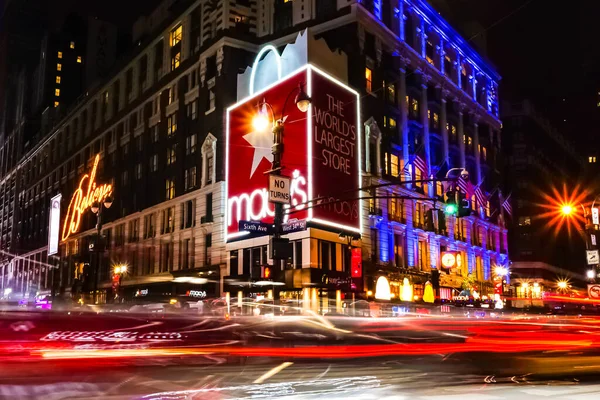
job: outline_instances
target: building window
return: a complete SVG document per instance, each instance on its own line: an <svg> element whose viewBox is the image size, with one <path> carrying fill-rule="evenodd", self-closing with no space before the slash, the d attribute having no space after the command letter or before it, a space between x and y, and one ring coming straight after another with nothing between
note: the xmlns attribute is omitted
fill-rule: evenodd
<svg viewBox="0 0 600 400"><path fill-rule="evenodd" d="M150 238L155 236L155 214L149 214L151 215L146 215L144 218L144 238Z"/></svg>
<svg viewBox="0 0 600 400"><path fill-rule="evenodd" d="M596 163L597 161L597 157L595 156L589 156L588 158L588 162L591 163Z"/></svg>
<svg viewBox="0 0 600 400"><path fill-rule="evenodd" d="M189 119L195 120L197 117L198 106L198 102L197 101L193 101L187 105L187 115Z"/></svg>
<svg viewBox="0 0 600 400"><path fill-rule="evenodd" d="M162 215L162 233L170 233L174 231L174 211L173 207L170 207L165 210L163 210Z"/></svg>
<svg viewBox="0 0 600 400"><path fill-rule="evenodd" d="M176 84L168 88L168 102L167 104L169 105L176 101L177 99L177 86Z"/></svg>
<svg viewBox="0 0 600 400"><path fill-rule="evenodd" d="M59 102L57 101L54 102L54 107L58 107L59 106Z"/></svg>
<svg viewBox="0 0 600 400"><path fill-rule="evenodd" d="M150 159L149 166L150 172L156 172L158 169L158 156L157 154L153 154Z"/></svg>
<svg viewBox="0 0 600 400"><path fill-rule="evenodd" d="M171 59L171 69L172 71L178 68L180 64L181 60L181 52L178 52L174 54Z"/></svg>
<svg viewBox="0 0 600 400"><path fill-rule="evenodd" d="M213 179L214 161L214 157L212 151L207 155L206 161L207 159L207 174L206 178L207 180L207 184L209 184L213 183Z"/></svg>
<svg viewBox="0 0 600 400"><path fill-rule="evenodd" d="M174 198L175 196L175 183L173 179L167 179L166 182L166 197L165 195L166 200L169 200Z"/></svg>
<svg viewBox="0 0 600 400"><path fill-rule="evenodd" d="M143 169L142 168L142 163L138 163L137 165L136 163L136 169L135 167L136 173L136 179L139 180L142 178Z"/></svg>
<svg viewBox="0 0 600 400"><path fill-rule="evenodd" d="M122 178L121 176L122 185L125 186L128 184L128 171L126 170L122 172Z"/></svg>
<svg viewBox="0 0 600 400"><path fill-rule="evenodd" d="M208 113L214 110L215 108L215 94L214 89L210 88L208 92L207 112Z"/></svg>
<svg viewBox="0 0 600 400"><path fill-rule="evenodd" d="M58 63L57 66L57 71L62 71L62 64Z"/></svg>
<svg viewBox="0 0 600 400"><path fill-rule="evenodd" d="M186 139L186 153L187 155L192 154L196 152L197 144L197 136L198 135L194 134L189 136Z"/></svg>
<svg viewBox="0 0 600 400"><path fill-rule="evenodd" d="M157 143L159 140L159 129L158 125L153 125L150 130L151 140L152 143Z"/></svg>
<svg viewBox="0 0 600 400"><path fill-rule="evenodd" d="M190 168L185 170L185 174L184 178L185 184L185 189L186 191L196 187L197 181L197 170L196 166Z"/></svg>
<svg viewBox="0 0 600 400"><path fill-rule="evenodd" d="M194 217L195 215L195 200L189 200L181 204L181 229L189 228L195 225Z"/></svg>
<svg viewBox="0 0 600 400"><path fill-rule="evenodd" d="M56 76L56 83L59 84L61 83L61 78L60 76Z"/></svg>
<svg viewBox="0 0 600 400"><path fill-rule="evenodd" d="M82 57L81 56L77 56L77 63L82 63Z"/></svg>
<svg viewBox="0 0 600 400"><path fill-rule="evenodd" d="M205 237L205 266L209 266L212 264L211 257L212 238L212 234L208 232Z"/></svg>
<svg viewBox="0 0 600 400"><path fill-rule="evenodd" d="M368 93L372 92L372 71L370 68L366 67L365 69L365 73L366 87L365 85L366 90Z"/></svg>
<svg viewBox="0 0 600 400"><path fill-rule="evenodd" d="M56 88L58 89L55 89L55 96L58 96L56 97L60 96L60 89Z"/></svg>
<svg viewBox="0 0 600 400"><path fill-rule="evenodd" d="M396 93L395 84L388 84L387 87L387 93L388 101L393 104L396 104Z"/></svg>
<svg viewBox="0 0 600 400"><path fill-rule="evenodd" d="M531 224L531 217L529 216L522 216L524 217L519 217L518 222L519 226L530 226Z"/></svg>
<svg viewBox="0 0 600 400"><path fill-rule="evenodd" d="M485 161L487 160L487 150L485 146L481 146L481 156L484 162Z"/></svg>
<svg viewBox="0 0 600 400"><path fill-rule="evenodd" d="M171 31L170 36L170 46L172 47L176 45L181 42L182 38L182 25L178 25Z"/></svg>
<svg viewBox="0 0 600 400"><path fill-rule="evenodd" d="M176 114L173 114L169 116L167 120L167 131L169 136L176 132L177 128L177 121Z"/></svg>
<svg viewBox="0 0 600 400"><path fill-rule="evenodd" d="M390 175L394 177L398 177L399 175L399 157L395 154L391 154L389 155ZM388 156L388 153L385 154L386 160ZM386 161L386 170L387 168L387 159Z"/></svg>
<svg viewBox="0 0 600 400"><path fill-rule="evenodd" d="M63 55L61 51L58 51L58 56L57 54L58 59L62 59Z"/></svg>
<svg viewBox="0 0 600 400"><path fill-rule="evenodd" d="M137 242L139 239L139 228L140 222L139 218L129 222L129 242Z"/></svg>
<svg viewBox="0 0 600 400"><path fill-rule="evenodd" d="M167 165L171 165L175 163L176 159L176 144L174 144L167 149Z"/></svg>
<svg viewBox="0 0 600 400"><path fill-rule="evenodd" d="M75 47L75 42L71 41L70 44L70 49L74 49Z"/></svg>

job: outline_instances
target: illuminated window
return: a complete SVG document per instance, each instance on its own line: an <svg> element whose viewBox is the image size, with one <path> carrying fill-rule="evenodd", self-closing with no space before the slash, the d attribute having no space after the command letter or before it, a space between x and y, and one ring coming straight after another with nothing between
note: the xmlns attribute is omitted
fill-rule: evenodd
<svg viewBox="0 0 600 400"><path fill-rule="evenodd" d="M62 71L62 64L58 63L57 66L57 71Z"/></svg>
<svg viewBox="0 0 600 400"><path fill-rule="evenodd" d="M171 165L175 163L176 159L176 144L174 144L169 148L167 150L167 165Z"/></svg>
<svg viewBox="0 0 600 400"><path fill-rule="evenodd" d="M443 183L439 181L437 181L436 184L436 195L441 197L443 194Z"/></svg>
<svg viewBox="0 0 600 400"><path fill-rule="evenodd" d="M410 103L411 109L413 112L417 112L419 108L419 103L417 99L413 98L411 98L411 102Z"/></svg>
<svg viewBox="0 0 600 400"><path fill-rule="evenodd" d="M370 93L372 90L372 71L369 67L365 68L366 89L366 91Z"/></svg>
<svg viewBox="0 0 600 400"><path fill-rule="evenodd" d="M167 179L166 182L166 200L169 200L174 198L175 196L175 184L174 180L170 179Z"/></svg>
<svg viewBox="0 0 600 400"><path fill-rule="evenodd" d="M595 156L589 156L588 158L588 162L591 163L596 163L597 161L597 157Z"/></svg>
<svg viewBox="0 0 600 400"><path fill-rule="evenodd" d="M58 107L59 106L59 102L57 101L54 102L54 107Z"/></svg>
<svg viewBox="0 0 600 400"><path fill-rule="evenodd" d="M485 146L482 146L481 149L481 155L483 160L486 161L487 159L487 150Z"/></svg>
<svg viewBox="0 0 600 400"><path fill-rule="evenodd" d="M60 76L56 76L56 83L59 84L61 83L61 78Z"/></svg>
<svg viewBox="0 0 600 400"><path fill-rule="evenodd" d="M391 175L394 177L398 177L399 175L399 158L397 155L393 154L390 155L390 159Z"/></svg>
<svg viewBox="0 0 600 400"><path fill-rule="evenodd" d="M182 53L178 52L171 58L171 69L172 71L178 68L180 64L181 58L181 54Z"/></svg>
<svg viewBox="0 0 600 400"><path fill-rule="evenodd" d="M474 211L476 211L476 199L474 193L471 197L471 209Z"/></svg>
<svg viewBox="0 0 600 400"><path fill-rule="evenodd" d="M60 89L56 88L58 89L55 89L55 96L60 96Z"/></svg>
<svg viewBox="0 0 600 400"><path fill-rule="evenodd" d="M82 63L82 57L81 56L77 56L77 63Z"/></svg>
<svg viewBox="0 0 600 400"><path fill-rule="evenodd" d="M61 53L63 52L59 51L57 57L60 59L62 59L63 54Z"/></svg>
<svg viewBox="0 0 600 400"><path fill-rule="evenodd" d="M170 44L172 48L174 46L181 42L182 38L182 25L179 25L173 29L170 34Z"/></svg>
<svg viewBox="0 0 600 400"><path fill-rule="evenodd" d="M167 125L168 135L171 135L176 132L177 128L177 121L176 114L173 114L169 116L167 120Z"/></svg>
<svg viewBox="0 0 600 400"><path fill-rule="evenodd" d="M396 128L397 124L397 122L395 118L390 117L388 121L389 123L389 127L392 128Z"/></svg>
<svg viewBox="0 0 600 400"><path fill-rule="evenodd" d="M521 226L530 226L531 224L531 217L529 216L525 216L523 217L519 217L518 221L518 225Z"/></svg>
<svg viewBox="0 0 600 400"><path fill-rule="evenodd" d="M70 44L70 48L73 49L75 48L75 42L71 41Z"/></svg>
<svg viewBox="0 0 600 400"><path fill-rule="evenodd" d="M422 178L422 171L418 168L414 168L415 173L414 174L414 179L417 180L421 180ZM423 183L422 182L418 182L414 184L418 187L422 187Z"/></svg>
<svg viewBox="0 0 600 400"><path fill-rule="evenodd" d="M488 217L490 217L490 201L487 201L486 204L485 210L487 218Z"/></svg>

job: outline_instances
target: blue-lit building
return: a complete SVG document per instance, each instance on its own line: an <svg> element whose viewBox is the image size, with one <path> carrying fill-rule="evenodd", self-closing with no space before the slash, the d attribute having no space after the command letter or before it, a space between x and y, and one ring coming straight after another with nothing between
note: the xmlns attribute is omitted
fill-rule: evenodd
<svg viewBox="0 0 600 400"><path fill-rule="evenodd" d="M375 283L380 276L387 276L393 295L402 296L402 284L411 283L414 298L422 298L424 283L431 279L431 269L440 269L440 296L447 299L453 296L469 273L479 293L492 294L495 271L507 271L499 268L509 265L507 250L507 232L502 223L502 181L501 122L498 117L498 85L500 77L491 65L486 61L424 0L393 2L364 1L355 7L358 17L355 73L363 76L363 115L365 119L365 157L364 186L383 185L370 192L377 197L364 204L366 219L362 238L367 289L376 294ZM481 190L481 196L472 196L472 215L459 219L450 216L441 227L436 221L427 231L427 209L444 207L434 199L443 201L446 187L442 182L415 184L400 184L400 180L443 178L452 168L465 168L469 173L471 185ZM445 251L454 251L460 254L461 265L448 269L442 267L440 256ZM400 200L397 196L417 197L419 200Z"/></svg>

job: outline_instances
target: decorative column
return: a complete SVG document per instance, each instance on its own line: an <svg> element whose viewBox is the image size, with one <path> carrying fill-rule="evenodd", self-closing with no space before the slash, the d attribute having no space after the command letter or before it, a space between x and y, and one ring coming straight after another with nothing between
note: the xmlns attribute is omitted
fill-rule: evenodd
<svg viewBox="0 0 600 400"><path fill-rule="evenodd" d="M449 169L452 167L450 162L449 149L449 140L447 122L447 97L449 93L447 90L443 89L442 88L441 93L440 123L441 131L443 142L443 156L446 163L447 168Z"/></svg>
<svg viewBox="0 0 600 400"><path fill-rule="evenodd" d="M477 182L475 182L476 186L480 184L482 180L481 169L481 155L479 149L479 134L478 130L479 126L478 125L479 117L474 113L473 118L474 122L473 123L474 134L473 141L475 159L476 173ZM484 206L483 204L479 206Z"/></svg>
<svg viewBox="0 0 600 400"><path fill-rule="evenodd" d="M466 168L465 142L464 128L463 113L465 106L463 103L459 103L458 118L458 128L457 126L460 155L460 168Z"/></svg>
<svg viewBox="0 0 600 400"><path fill-rule="evenodd" d="M403 154L402 155L405 165L407 165L410 159L409 144L408 119L408 106L406 98L406 66L408 62L408 59L400 56L401 65L399 71L400 71L399 90L399 105L401 117L401 122L400 131ZM410 180L411 178L408 172L404 174L404 180Z"/></svg>
<svg viewBox="0 0 600 400"><path fill-rule="evenodd" d="M428 175L422 178L426 179L430 177L432 171L431 158L431 151L429 129L428 107L427 90L427 83L430 79L430 77L424 74L421 74L421 108L420 106L421 121L423 128L423 141L425 152L425 160L428 170ZM431 182L427 184L428 188L428 193L431 195L433 187L433 183Z"/></svg>

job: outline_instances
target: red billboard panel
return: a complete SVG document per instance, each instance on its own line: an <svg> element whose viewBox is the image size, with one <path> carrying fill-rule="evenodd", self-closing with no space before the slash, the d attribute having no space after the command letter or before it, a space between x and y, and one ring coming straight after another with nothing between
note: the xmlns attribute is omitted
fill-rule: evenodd
<svg viewBox="0 0 600 400"><path fill-rule="evenodd" d="M272 223L275 206L268 201L268 175L273 159L272 153L273 137L271 130L273 120L282 119L284 127L283 175L290 176L290 204L286 206L286 219L305 219L323 225L360 233L360 207L357 199L360 182L360 149L359 94L313 66L307 65L262 91L234 105L227 109L226 156L226 214L225 235L228 240L248 234L238 230L239 220ZM305 88L312 101L307 112L301 112L293 102L299 86ZM261 128L252 122L257 114L267 115L270 122L266 128Z"/></svg>

